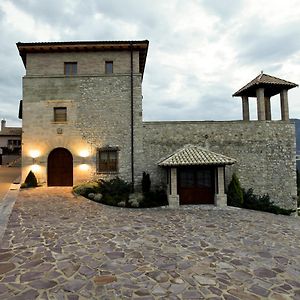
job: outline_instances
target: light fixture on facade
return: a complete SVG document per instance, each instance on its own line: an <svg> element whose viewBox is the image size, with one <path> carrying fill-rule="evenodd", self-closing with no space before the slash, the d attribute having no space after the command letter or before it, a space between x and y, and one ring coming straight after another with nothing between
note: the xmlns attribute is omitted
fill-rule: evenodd
<svg viewBox="0 0 300 300"><path fill-rule="evenodd" d="M31 170L34 172L38 172L40 170L40 166L36 164L34 164L31 166Z"/></svg>
<svg viewBox="0 0 300 300"><path fill-rule="evenodd" d="M87 164L80 164L79 167L80 170L83 171L87 171L89 169L89 165Z"/></svg>
<svg viewBox="0 0 300 300"><path fill-rule="evenodd" d="M89 155L89 151L84 149L85 150L81 150L79 153L80 158L81 156L81 163L82 165L86 165L86 159Z"/></svg>
<svg viewBox="0 0 300 300"><path fill-rule="evenodd" d="M87 150L81 150L79 154L81 158L82 156L84 158L89 156L89 151Z"/></svg>
<svg viewBox="0 0 300 300"><path fill-rule="evenodd" d="M40 151L36 150L31 150L29 153L30 157L31 156L33 160L32 164L35 165L36 165L37 161L36 162L37 157L41 156L40 155Z"/></svg>

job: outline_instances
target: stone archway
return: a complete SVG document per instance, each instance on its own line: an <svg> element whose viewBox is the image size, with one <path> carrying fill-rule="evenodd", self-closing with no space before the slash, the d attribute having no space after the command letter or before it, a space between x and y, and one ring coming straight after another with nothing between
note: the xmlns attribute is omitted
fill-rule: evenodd
<svg viewBox="0 0 300 300"><path fill-rule="evenodd" d="M73 157L69 150L62 148L54 148L50 153L48 157L47 170L47 180L48 186L73 186Z"/></svg>

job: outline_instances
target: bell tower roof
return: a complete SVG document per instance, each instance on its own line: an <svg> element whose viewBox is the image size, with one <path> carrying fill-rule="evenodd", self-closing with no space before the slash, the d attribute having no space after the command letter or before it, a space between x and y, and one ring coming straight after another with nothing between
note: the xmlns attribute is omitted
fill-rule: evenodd
<svg viewBox="0 0 300 300"><path fill-rule="evenodd" d="M243 87L233 94L233 97L242 96L253 97L257 97L256 92L258 88L264 88L264 91L265 95L271 97L275 95L280 93L283 90L288 90L290 89L298 86L297 84L263 73L263 70L258 76L248 83Z"/></svg>

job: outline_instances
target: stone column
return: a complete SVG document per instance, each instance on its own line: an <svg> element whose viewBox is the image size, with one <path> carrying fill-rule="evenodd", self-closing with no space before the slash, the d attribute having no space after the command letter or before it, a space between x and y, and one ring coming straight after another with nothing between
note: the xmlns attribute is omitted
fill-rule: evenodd
<svg viewBox="0 0 300 300"><path fill-rule="evenodd" d="M223 207L227 206L227 196L225 193L225 183L224 179L225 167L223 166L221 166L216 169L217 175L216 173L217 185L217 192L215 195L215 205L219 207Z"/></svg>
<svg viewBox="0 0 300 300"><path fill-rule="evenodd" d="M256 90L257 100L257 112L258 120L262 121L265 120L266 120L265 105L264 92L264 88L259 88Z"/></svg>
<svg viewBox="0 0 300 300"><path fill-rule="evenodd" d="M248 121L250 120L249 107L249 100L247 96L242 96L242 100L243 114L243 119L244 121Z"/></svg>
<svg viewBox="0 0 300 300"><path fill-rule="evenodd" d="M281 118L283 121L287 121L289 120L289 116L288 99L287 90L282 90L280 93L281 109Z"/></svg>
<svg viewBox="0 0 300 300"><path fill-rule="evenodd" d="M171 168L170 173L170 178L171 194L168 195L169 208L170 207L172 208L179 207L179 196L177 193L177 168Z"/></svg>
<svg viewBox="0 0 300 300"><path fill-rule="evenodd" d="M266 116L266 120L271 120L271 108L270 97L266 96L265 97L265 108Z"/></svg>

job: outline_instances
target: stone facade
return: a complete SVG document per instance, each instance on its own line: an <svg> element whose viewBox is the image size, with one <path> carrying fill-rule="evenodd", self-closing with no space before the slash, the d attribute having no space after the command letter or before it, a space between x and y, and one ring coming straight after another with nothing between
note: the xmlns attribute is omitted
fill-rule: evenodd
<svg viewBox="0 0 300 300"><path fill-rule="evenodd" d="M1 120L0 141L0 165L7 165L19 159L20 159L21 148L21 144L22 128L20 127L7 127L6 124L6 120Z"/></svg>
<svg viewBox="0 0 300 300"><path fill-rule="evenodd" d="M73 158L73 184L93 179L106 179L117 176L129 182L134 178L135 186L140 184L143 171L150 173L153 185L167 185L166 170L157 165L158 161L187 144L199 145L237 160L237 164L225 168L225 178L223 178L223 166L217 166L219 187L215 196L215 204L222 206L226 205L223 181L228 185L233 172L237 173L244 189L253 188L255 193L262 195L268 193L273 201L282 207L289 208L296 208L295 126L288 121L274 121L188 122L142 122L142 79L147 51L148 41L143 41L131 51L132 42L112 43L103 50L107 43L98 42L86 45L81 43L25 44L18 44L19 50L26 68L26 74L23 79L23 122L22 179L24 180L30 169L34 171L40 183L47 183L47 159L53 149L62 147L70 151ZM97 149L108 146L118 148L118 173L97 173ZM176 167L170 171L173 179L170 186L171 206L177 206L179 202L177 191ZM65 107L67 111L67 122L54 122L54 110L58 107ZM69 77L64 74L64 62L77 62L77 75ZM113 61L113 74L105 74L105 61ZM247 114L247 106L244 105L244 119ZM133 155L133 175L131 167ZM133 116L133 130L131 126ZM130 110L133 102L133 111Z"/></svg>
<svg viewBox="0 0 300 300"><path fill-rule="evenodd" d="M116 175L131 183L131 58L130 51L105 51L103 52L37 53L27 53L26 64L26 75L23 79L23 161L22 179L24 179L33 165L32 151L37 151L38 153L35 159L34 169L40 183L47 183L47 159L50 152L57 147L67 148L73 156L74 172L74 184L87 180L99 178L106 179ZM142 96L141 87L142 75L139 71L139 51L133 51L133 87L134 155L135 181L140 182L142 159ZM97 173L96 166L96 149L107 146L118 147L118 173L109 174ZM67 107L67 122L54 122L53 107ZM64 72L64 62L77 62L77 75L72 77L65 77ZM105 74L105 61L113 61L114 65L113 74ZM88 156L84 158L80 155L82 151L88 152ZM80 169L81 164L87 164L88 168Z"/></svg>
<svg viewBox="0 0 300 300"><path fill-rule="evenodd" d="M289 208L296 208L296 192L295 131L294 124L282 121L254 121L250 122L238 121L206 121L198 122L194 121L186 122L175 122L143 122L144 134L144 171L150 172L153 185L166 184L166 175L165 170L157 166L157 162L163 157L168 155L179 148L186 144L194 144L209 148L210 150L236 159L237 163L232 166L226 167L226 172L225 181L227 186L231 178L232 173L236 172L241 182L241 184L245 189L253 188L255 193L262 195L268 193L273 201L282 207Z"/></svg>

